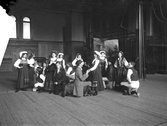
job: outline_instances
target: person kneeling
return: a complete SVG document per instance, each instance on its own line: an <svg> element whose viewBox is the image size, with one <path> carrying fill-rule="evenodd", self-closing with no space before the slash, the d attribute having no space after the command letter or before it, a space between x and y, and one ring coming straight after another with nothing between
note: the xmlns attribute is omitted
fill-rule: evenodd
<svg viewBox="0 0 167 126"><path fill-rule="evenodd" d="M77 67L75 73L74 87L73 91L73 95L77 97L87 96L88 91L90 86L91 86L91 82L89 81L85 81L88 77L88 72L90 71L85 72L87 73L85 74L82 73L82 68L84 64L85 63L81 60L78 60L76 63ZM85 92L84 90L85 87Z"/></svg>
<svg viewBox="0 0 167 126"><path fill-rule="evenodd" d="M34 84L33 92L34 91L39 91L37 92L41 93L44 87L45 80L46 76L45 78L44 74L42 74L43 70L41 67L37 67L36 71L37 73L37 78L36 79L37 83Z"/></svg>
<svg viewBox="0 0 167 126"><path fill-rule="evenodd" d="M140 95L137 91L140 85L139 78L138 77L138 73L134 68L135 63L133 62L129 62L129 65L126 67L128 67L127 76L127 82L121 82L121 85L123 89L123 95L127 95L136 94L138 98Z"/></svg>

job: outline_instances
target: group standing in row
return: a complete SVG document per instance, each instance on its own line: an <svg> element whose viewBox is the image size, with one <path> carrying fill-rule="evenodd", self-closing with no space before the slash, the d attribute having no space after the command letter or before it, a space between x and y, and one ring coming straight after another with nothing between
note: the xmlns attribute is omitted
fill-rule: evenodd
<svg viewBox="0 0 167 126"><path fill-rule="evenodd" d="M107 60L105 51L94 51L94 58L91 65L87 65L82 58L81 54L77 54L75 59L71 62L65 63L65 61L63 57L64 55L65 54L61 53L52 52L48 63L44 62L42 63L44 64L38 64L38 62L34 60L35 55L34 54L30 54L29 58L26 51L22 51L19 56L21 57L14 63L14 67L18 68L18 82L16 86L16 92L20 90L25 90L30 87L31 88L33 88L33 91L37 91L41 92L43 88L44 88L49 91L50 95L52 93L57 94L57 95L61 93L62 97L65 97L65 87L67 83L73 82L74 84L73 95L79 97L80 97L87 94L93 82L97 82L97 91L101 91L105 89L106 87L102 77L106 77L110 74L107 72L110 65L112 66L111 62ZM123 72L129 67L129 63L127 61L123 56L123 52L120 51L118 54L118 58L113 66L117 69L114 75L113 75L115 79L114 78L115 85L121 86L121 82L128 81L126 80L131 81L130 79L126 79L126 75L128 74ZM87 66L87 68L83 73L83 66ZM133 72L131 72L130 77L131 79L131 74L133 74ZM135 79L136 81L137 79L137 74ZM124 90L125 92L125 87Z"/></svg>

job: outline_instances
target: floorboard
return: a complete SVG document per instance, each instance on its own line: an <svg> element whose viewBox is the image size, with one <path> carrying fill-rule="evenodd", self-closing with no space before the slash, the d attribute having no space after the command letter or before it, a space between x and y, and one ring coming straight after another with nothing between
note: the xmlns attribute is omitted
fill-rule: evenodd
<svg viewBox="0 0 167 126"><path fill-rule="evenodd" d="M17 78L17 72L4 72L0 74L0 126L167 126L167 92L166 94L167 86L167 75L162 75L158 74L148 75L145 80L140 80L141 84L139 89L140 95L140 99L135 96L125 96L120 92L116 91L112 89L107 89L103 91L99 92L97 96L84 97L80 98L75 98L71 96L66 96L65 98L44 92L40 93L29 91L22 91L15 93L15 86Z"/></svg>

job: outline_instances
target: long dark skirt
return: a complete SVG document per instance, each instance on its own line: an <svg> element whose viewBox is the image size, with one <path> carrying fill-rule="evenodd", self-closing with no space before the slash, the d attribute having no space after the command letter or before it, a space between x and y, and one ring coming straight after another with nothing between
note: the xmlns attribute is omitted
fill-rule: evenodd
<svg viewBox="0 0 167 126"><path fill-rule="evenodd" d="M25 65L22 67L24 68L18 69L18 81L16 85L16 89L24 89L28 87L29 87L29 80L28 67L29 66Z"/></svg>
<svg viewBox="0 0 167 126"><path fill-rule="evenodd" d="M46 90L50 92L54 91L53 90L53 76L54 72L48 72L46 73L46 77L45 90Z"/></svg>
<svg viewBox="0 0 167 126"><path fill-rule="evenodd" d="M65 89L66 81L65 81L61 82L62 83L55 85L54 83L53 86L54 92L53 90L54 94L59 95L60 91L61 92L61 96L64 97L65 97Z"/></svg>
<svg viewBox="0 0 167 126"><path fill-rule="evenodd" d="M92 72L92 81L97 81L97 91L101 91L104 90L103 82L102 79L102 75L100 69L101 68L97 68L93 71Z"/></svg>
<svg viewBox="0 0 167 126"><path fill-rule="evenodd" d="M102 62L100 66L101 66L101 71L102 77L108 77L108 69L105 68L105 62Z"/></svg>
<svg viewBox="0 0 167 126"><path fill-rule="evenodd" d="M116 70L113 65L109 65L108 76L109 81L115 81L115 72Z"/></svg>
<svg viewBox="0 0 167 126"><path fill-rule="evenodd" d="M120 83L124 81L125 81L126 77L126 68L122 67L118 67L120 68L117 68L116 72L115 76L116 74L115 79L116 77L115 84L116 86L120 86Z"/></svg>
<svg viewBox="0 0 167 126"><path fill-rule="evenodd" d="M34 87L35 82L34 78L35 74L34 68L30 67L29 68L29 87L32 88Z"/></svg>
<svg viewBox="0 0 167 126"><path fill-rule="evenodd" d="M51 65L47 67L46 77L45 90L49 91L50 93L53 92L53 78L54 72L56 68L56 65L55 64L51 64Z"/></svg>

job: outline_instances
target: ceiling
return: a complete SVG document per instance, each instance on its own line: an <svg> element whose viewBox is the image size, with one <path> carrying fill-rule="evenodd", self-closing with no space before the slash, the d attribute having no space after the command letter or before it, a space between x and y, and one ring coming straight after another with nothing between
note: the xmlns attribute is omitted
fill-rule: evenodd
<svg viewBox="0 0 167 126"><path fill-rule="evenodd" d="M0 5L2 6L9 12L11 4L12 5L17 5L17 3L21 3L24 5L29 6L33 6L38 8L38 9L42 8L41 9L56 10L65 11L70 9L87 12L91 12L100 13L112 13L116 11L114 10L121 10L127 8L132 8L137 6L139 1L144 3L144 5L148 6L152 2L157 5L157 4L161 3L164 7L167 7L167 0L0 0Z"/></svg>

